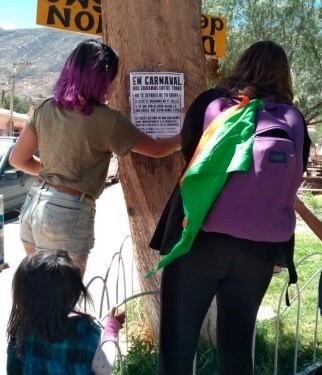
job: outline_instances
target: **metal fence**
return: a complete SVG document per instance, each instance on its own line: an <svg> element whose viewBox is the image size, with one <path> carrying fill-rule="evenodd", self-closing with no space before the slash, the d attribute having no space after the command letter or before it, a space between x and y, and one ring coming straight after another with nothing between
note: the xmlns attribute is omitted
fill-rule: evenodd
<svg viewBox="0 0 322 375"><path fill-rule="evenodd" d="M315 314L314 321L312 321L312 360L310 365L302 371L298 373L298 363L299 343L301 324L300 315L302 307L305 303L303 296L304 291L311 287L314 281L320 278L322 267L316 268L310 276L310 277L301 284L298 282L296 285L296 294L290 299L291 307L292 308L296 309L295 341L294 346L293 370L292 375L303 375L307 374L315 368L321 365L317 357L318 339L319 313L318 293L317 293ZM278 303L277 314L275 320L275 344L274 367L274 375L278 374L279 343L280 341L280 323L283 316L289 308L282 304L288 285L288 278L284 283L283 287L281 291ZM313 253L306 256L299 261L296 265L297 271L300 276L301 273L301 268L305 263L309 262L314 258L322 259L322 253Z"/></svg>
<svg viewBox="0 0 322 375"><path fill-rule="evenodd" d="M94 306L91 312L91 307L83 304L82 308L92 313L96 316L98 321L102 326L108 312L112 306L121 307L127 311L130 302L159 293L158 290L140 292L135 286L135 268L133 258L131 237L127 236L123 241L120 247L114 254L111 261L107 266L107 270L103 276L98 275L93 277L87 284L90 293L94 298ZM283 302L288 285L288 276L286 275L278 300L277 305L276 314L273 318L275 322L275 338L274 361L274 367L272 374L277 375L279 370L279 350L281 339L280 327L283 316L291 309L296 309L296 323L294 327L294 352L292 368L292 375L306 375L322 364L317 357L318 340L319 312L319 307L317 301L315 316L312 322L312 360L305 368L298 372L298 363L299 345L301 325L300 314L302 307L306 305L303 296L304 291L312 286L313 282L316 282L322 271L322 265L315 270L301 286L298 282L295 287L295 292L290 301L292 306L287 308ZM120 362L120 373L123 374L122 355L126 353L130 346L129 329L128 323L126 319L124 339L122 345L117 344ZM313 259L321 259L320 265L322 262L322 253L314 253L305 257L298 262L296 266L298 274L300 275L302 266ZM253 357L255 358L256 346L256 331L254 335ZM197 373L196 359L195 358L193 374Z"/></svg>

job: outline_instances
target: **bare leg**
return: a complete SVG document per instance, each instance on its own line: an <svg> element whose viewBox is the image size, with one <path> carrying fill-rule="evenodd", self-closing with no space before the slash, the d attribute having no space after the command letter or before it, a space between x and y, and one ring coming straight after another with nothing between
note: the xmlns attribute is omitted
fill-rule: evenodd
<svg viewBox="0 0 322 375"><path fill-rule="evenodd" d="M23 243L24 248L27 256L30 256L34 254L35 252L35 245L27 242L22 241Z"/></svg>

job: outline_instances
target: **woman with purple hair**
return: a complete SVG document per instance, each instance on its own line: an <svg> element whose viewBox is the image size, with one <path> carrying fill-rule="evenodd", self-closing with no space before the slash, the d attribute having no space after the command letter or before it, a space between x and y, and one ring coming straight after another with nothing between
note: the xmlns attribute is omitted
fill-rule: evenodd
<svg viewBox="0 0 322 375"><path fill-rule="evenodd" d="M130 121L119 112L112 109L105 104L112 90L112 84L118 72L118 57L113 49L95 40L86 40L79 44L68 57L54 88L53 97L46 100L37 108L29 123L25 128L11 153L10 162L16 168L39 177L40 183L31 187L21 212L21 222L20 237L29 256L39 249L61 249L67 251L84 273L89 252L94 245L94 229L95 201L103 191L109 164L112 153L122 156L132 151L152 157L161 157L166 156L180 149L180 136L156 140L139 131ZM39 158L33 155L38 148Z"/></svg>

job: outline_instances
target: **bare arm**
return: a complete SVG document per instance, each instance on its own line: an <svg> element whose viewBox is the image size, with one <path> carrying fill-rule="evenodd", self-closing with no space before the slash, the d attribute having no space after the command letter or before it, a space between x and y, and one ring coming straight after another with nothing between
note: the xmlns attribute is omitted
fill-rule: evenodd
<svg viewBox="0 0 322 375"><path fill-rule="evenodd" d="M20 136L17 142L11 152L9 159L10 164L17 169L33 175L38 175L40 170L40 159L33 155L37 149L38 145L38 141L36 135L26 126Z"/></svg>
<svg viewBox="0 0 322 375"><path fill-rule="evenodd" d="M154 139L147 135L142 133L137 142L134 146L131 151L155 158L159 158L167 156L171 154L176 151L179 151L181 148L181 136L179 135L170 138Z"/></svg>
<svg viewBox="0 0 322 375"><path fill-rule="evenodd" d="M92 370L95 375L105 375L112 374L116 353L116 344L118 337L118 333L119 329L123 326L125 319L125 312L119 313L121 314L116 314L116 309L113 307L109 314L108 320L106 322L103 335L102 342L98 347L95 354L92 364Z"/></svg>
<svg viewBox="0 0 322 375"><path fill-rule="evenodd" d="M309 227L316 235L322 242L322 223L307 207L297 196L294 204L294 208L296 211L301 217Z"/></svg>

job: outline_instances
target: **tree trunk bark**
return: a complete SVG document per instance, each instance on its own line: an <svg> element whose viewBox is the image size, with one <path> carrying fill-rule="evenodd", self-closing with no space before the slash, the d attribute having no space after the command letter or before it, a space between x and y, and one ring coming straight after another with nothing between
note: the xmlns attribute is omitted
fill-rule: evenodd
<svg viewBox="0 0 322 375"><path fill-rule="evenodd" d="M105 39L118 53L120 57L120 65L116 89L110 105L130 117L129 88L129 72L179 72L184 73L185 85L185 109L189 106L195 97L206 88L206 78L205 59L202 46L200 20L201 0L178 0L174 1L166 0L159 1L143 0L110 0L102 2L103 10L103 24ZM163 208L178 178L183 166L183 160L180 153L158 160L131 153L120 161L120 176L128 211L136 262L142 291L146 291L159 289L160 281L160 274L148 280L144 277L146 272L155 266L158 258L158 253L152 251L148 245ZM155 297L147 297L145 306L153 337L157 341L159 325L159 299Z"/></svg>

